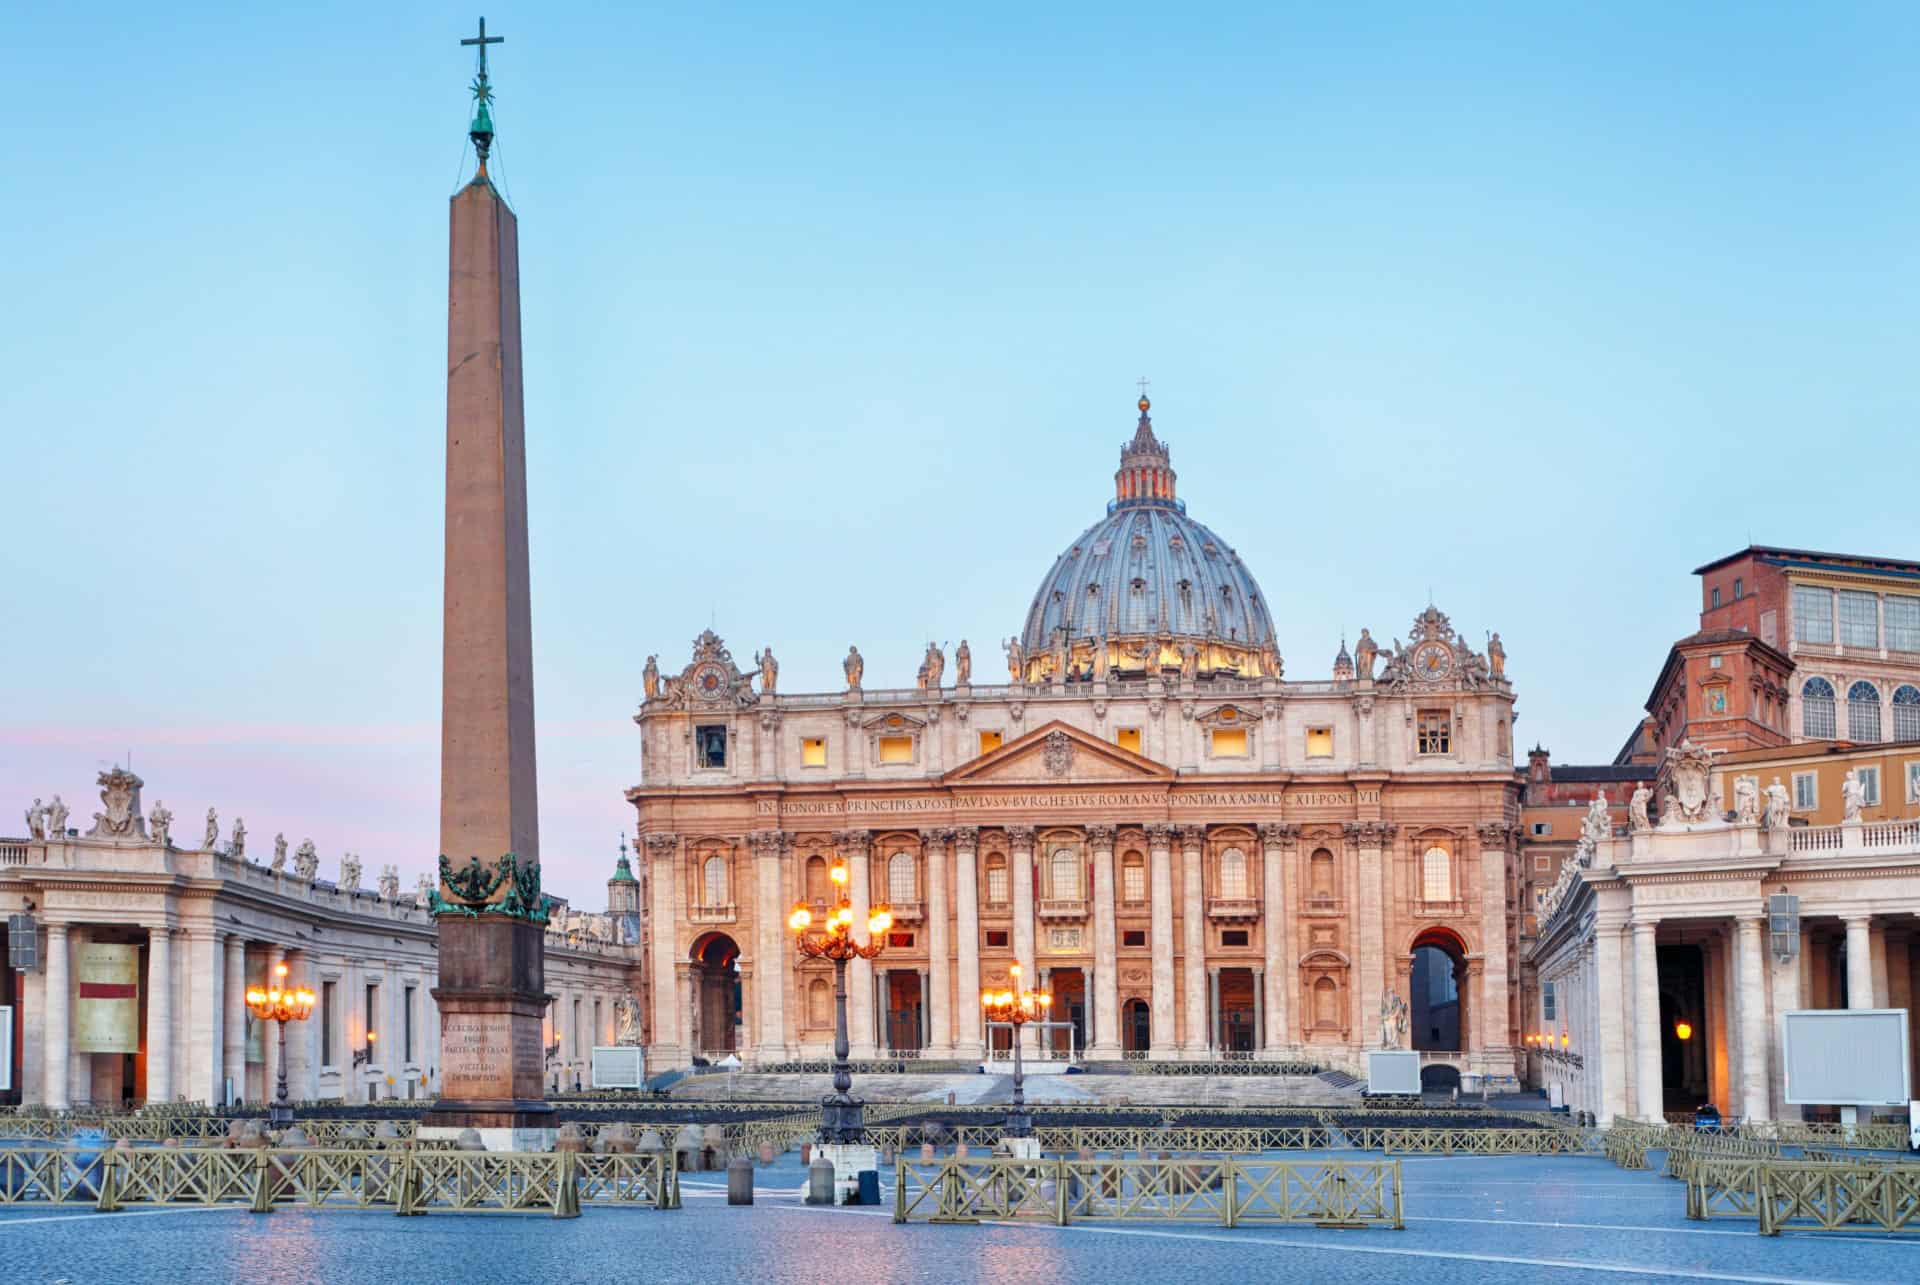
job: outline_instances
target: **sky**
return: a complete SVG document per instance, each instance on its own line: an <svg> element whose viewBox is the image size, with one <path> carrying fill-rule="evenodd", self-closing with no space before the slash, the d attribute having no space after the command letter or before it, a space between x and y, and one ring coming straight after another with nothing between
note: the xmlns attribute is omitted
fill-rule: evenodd
<svg viewBox="0 0 1920 1285"><path fill-rule="evenodd" d="M1920 557L1914 502L1920 8L1913 5L973 5L490 4L498 177L520 219L542 857L548 889L598 909L640 774L635 713L647 654L674 672L710 623L742 661L771 643L786 691L837 690L849 642L866 655L869 686L909 686L927 640L968 640L987 675L1054 557L1101 514L1143 375L1191 513L1235 546L1271 603L1290 678L1326 678L1342 635L1402 636L1430 597L1474 645L1500 630L1518 694L1517 738L1566 762L1608 762L1635 723L1670 642L1697 627L1697 565L1753 542ZM245 818L253 848L312 837L329 877L347 849L412 881L436 857L447 198L472 169L465 139L475 11L436 3L280 5L11 6L0 19L10 110L0 157L0 433L8 479L0 568L14 606L0 645L0 805L60 793L84 820L98 769L128 759L194 842L207 806Z"/></svg>

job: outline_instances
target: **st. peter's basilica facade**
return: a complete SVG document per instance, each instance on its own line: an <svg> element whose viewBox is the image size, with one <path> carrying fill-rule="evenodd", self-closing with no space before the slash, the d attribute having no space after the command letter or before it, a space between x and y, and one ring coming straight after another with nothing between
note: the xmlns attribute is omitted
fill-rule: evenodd
<svg viewBox="0 0 1920 1285"><path fill-rule="evenodd" d="M1045 1048L1097 1060L1294 1061L1361 1070L1366 1048L1429 1048L1435 1060L1496 1075L1512 1074L1518 1015L1509 1010L1517 804L1511 733L1514 699L1497 633L1480 655L1429 605L1405 642L1378 648L1366 630L1325 679L1286 680L1267 600L1230 545L1188 515L1144 398L1103 518L1072 542L1044 578L997 682L977 681L966 642L949 658L930 645L914 688L866 688L863 657L850 648L843 691L783 694L770 651L744 672L710 631L677 675L647 661L640 785L629 791L643 845L644 1007L652 1069L736 1054L759 1066L825 1055L833 1038L832 965L799 957L785 924L796 901L826 907L831 864L847 862L857 925L883 901L895 918L884 955L853 964L849 982L853 1054L977 1062L1007 1035L982 1029L980 990L1005 985L1014 962L1056 996Z"/></svg>

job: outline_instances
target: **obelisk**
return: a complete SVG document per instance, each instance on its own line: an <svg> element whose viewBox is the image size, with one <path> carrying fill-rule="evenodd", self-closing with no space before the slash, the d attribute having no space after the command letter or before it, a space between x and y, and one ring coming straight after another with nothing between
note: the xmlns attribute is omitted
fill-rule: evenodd
<svg viewBox="0 0 1920 1285"><path fill-rule="evenodd" d="M433 992L441 1012L441 1097L421 1124L425 1137L477 1129L490 1150L544 1150L552 1144L553 1110L544 1100L544 900L540 893L516 217L487 175L487 161L493 140L486 49L500 37L487 37L482 19L479 37L461 42L480 50L471 138L479 158L475 177L451 198L450 226L442 734L440 825L441 880L434 903L438 934L438 984Z"/></svg>

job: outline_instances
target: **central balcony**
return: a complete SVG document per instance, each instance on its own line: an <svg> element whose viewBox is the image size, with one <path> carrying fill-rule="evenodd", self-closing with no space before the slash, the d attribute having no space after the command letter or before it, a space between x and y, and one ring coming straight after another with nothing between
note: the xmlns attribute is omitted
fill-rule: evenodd
<svg viewBox="0 0 1920 1285"><path fill-rule="evenodd" d="M1089 909L1087 900L1083 898L1051 898L1039 900L1036 910L1038 919L1056 921L1083 921L1088 917Z"/></svg>
<svg viewBox="0 0 1920 1285"><path fill-rule="evenodd" d="M895 901L888 904L895 923L917 923L923 918L922 905L916 901Z"/></svg>
<svg viewBox="0 0 1920 1285"><path fill-rule="evenodd" d="M722 905L703 905L690 907L688 911L688 922L695 924L729 924L736 921L736 906L730 902Z"/></svg>
<svg viewBox="0 0 1920 1285"><path fill-rule="evenodd" d="M1222 922L1249 922L1259 919L1262 907L1258 900L1246 897L1209 897L1207 901L1207 915L1209 919Z"/></svg>

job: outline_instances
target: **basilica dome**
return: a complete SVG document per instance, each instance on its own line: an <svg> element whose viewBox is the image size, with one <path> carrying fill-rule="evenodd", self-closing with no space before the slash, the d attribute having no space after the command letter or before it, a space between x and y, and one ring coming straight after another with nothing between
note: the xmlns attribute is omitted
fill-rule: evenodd
<svg viewBox="0 0 1920 1285"><path fill-rule="evenodd" d="M1154 436L1147 398L1141 397L1137 430L1123 450L1106 516L1082 533L1056 560L1032 600L1014 661L1027 681L1043 681L1063 668L1069 678L1170 676L1183 671L1193 678L1279 676L1276 636L1263 593L1235 551L1211 530L1189 517L1177 493L1168 448Z"/></svg>

